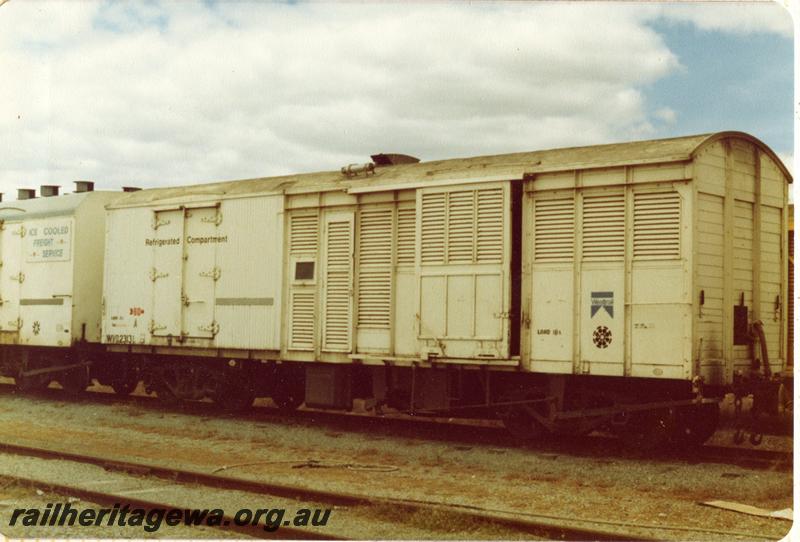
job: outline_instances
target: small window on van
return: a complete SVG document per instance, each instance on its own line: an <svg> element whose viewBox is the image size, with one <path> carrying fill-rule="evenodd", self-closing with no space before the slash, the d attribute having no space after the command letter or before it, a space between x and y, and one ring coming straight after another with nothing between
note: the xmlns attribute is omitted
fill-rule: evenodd
<svg viewBox="0 0 800 542"><path fill-rule="evenodd" d="M314 280L314 272L315 262L311 261L301 261L295 263L295 269L294 280L298 281L307 280Z"/></svg>

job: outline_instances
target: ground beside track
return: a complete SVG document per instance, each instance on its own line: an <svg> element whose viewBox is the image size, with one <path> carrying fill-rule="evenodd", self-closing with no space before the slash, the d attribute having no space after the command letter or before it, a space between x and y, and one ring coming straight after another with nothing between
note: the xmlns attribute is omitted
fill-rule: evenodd
<svg viewBox="0 0 800 542"><path fill-rule="evenodd" d="M73 508L110 508L115 503L129 503L134 499L131 509L143 506L142 500L157 508L185 510L222 509L230 522L238 510L285 510L285 518L293 518L299 509L331 510L327 525L287 531L291 526L273 533L263 530L263 523L243 534L245 539L252 535L268 538L306 538L327 539L340 537L358 540L430 537L437 539L487 539L509 540L538 538L503 525L456 516L439 511L404 515L381 504L343 505L320 499L302 499L232 488L210 487L196 483L178 482L148 475L144 472L122 472L84 463L0 453L0 481L9 476L36 481L15 485L19 488L33 489L36 497L50 503L71 502ZM191 527L183 526L169 526L162 522L156 530L146 531L143 526L129 525L124 527L103 525L92 527L94 536L105 538L116 536L126 538L194 538ZM243 532L199 527L198 537L241 538ZM6 510L0 508L0 522L6 526L14 508L43 508L46 504L30 504L23 500L22 504L10 503ZM82 495L84 491L102 493L108 501L99 504L80 501L70 495ZM65 536L85 537L85 527L57 527L53 530ZM18 523L11 529L28 538L34 536ZM36 531L40 536L49 531L40 526Z"/></svg>
<svg viewBox="0 0 800 542"><path fill-rule="evenodd" d="M406 435L395 436L381 432L348 432L326 424L315 425L304 419L295 424L285 419L270 421L269 416L239 418L161 411L134 403L105 404L59 400L57 393L42 397L22 397L7 392L0 394L0 440L83 453L90 453L207 471L226 466L230 475L309 487L397 498L432 500L528 513L643 524L751 533L767 539L779 539L788 531L790 523L704 507L697 502L714 499L737 501L774 510L791 506L793 477L784 470L753 469L713 463L689 464L685 462L614 456L598 457L496 445L492 442L463 444L431 441ZM731 535L665 529L661 538L683 540L729 540ZM438 538L432 524L429 538Z"/></svg>
<svg viewBox="0 0 800 542"><path fill-rule="evenodd" d="M218 539L223 536L220 531L201 526L191 527L181 526L165 527L154 533L146 533L137 528L113 526L97 526L81 527L79 532L75 527L63 526L24 526L20 524L9 526L9 519L14 508L37 509L43 510L50 503L69 503L78 511L103 508L101 504L82 500L69 495L58 494L32 484L22 483L10 478L0 476L0 533L9 538L34 538L38 539L81 538L95 539L100 538L112 539L131 538L143 538L147 534L147 538L206 539ZM236 538L246 538L246 536L239 534Z"/></svg>

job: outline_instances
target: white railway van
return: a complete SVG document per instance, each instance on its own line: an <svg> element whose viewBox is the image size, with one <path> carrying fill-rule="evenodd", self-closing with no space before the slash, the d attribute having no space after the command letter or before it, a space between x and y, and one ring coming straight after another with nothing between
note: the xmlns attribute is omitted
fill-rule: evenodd
<svg viewBox="0 0 800 542"><path fill-rule="evenodd" d="M105 264L103 341L122 363L135 366L149 387L173 399L213 398L244 406L256 395L271 395L278 405L349 408L354 397L416 413L498 415L521 432L558 431L580 432L611 424L640 439L654 427L677 426L679 434L704 435L716 425L716 400L732 386L744 394L757 389L772 397L786 376L787 192L791 177L777 156L759 140L738 131L689 137L427 162L404 155L375 155L372 162L327 172L135 192L109 206Z"/></svg>

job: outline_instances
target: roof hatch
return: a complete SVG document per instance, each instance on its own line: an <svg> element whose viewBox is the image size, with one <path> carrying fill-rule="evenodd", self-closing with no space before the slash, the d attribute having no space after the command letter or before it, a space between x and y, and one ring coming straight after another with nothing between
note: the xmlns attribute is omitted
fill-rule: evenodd
<svg viewBox="0 0 800 542"><path fill-rule="evenodd" d="M386 166L406 164L411 164L420 162L420 159L406 154L390 153L380 153L378 154L371 155L371 158L377 167Z"/></svg>

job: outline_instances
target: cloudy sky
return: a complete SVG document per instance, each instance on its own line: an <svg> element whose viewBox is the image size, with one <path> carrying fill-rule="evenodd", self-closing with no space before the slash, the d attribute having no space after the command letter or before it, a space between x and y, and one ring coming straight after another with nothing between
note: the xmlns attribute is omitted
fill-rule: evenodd
<svg viewBox="0 0 800 542"><path fill-rule="evenodd" d="M150 187L331 169L366 160L375 152L404 152L425 160L702 133L728 129L751 132L788 160L792 155L793 26L789 13L773 2L712 4L422 3L276 3L160 1L143 2L10 0L0 6L0 191L15 195L17 188L56 183L71 191L74 179L94 179L102 189L130 185Z"/></svg>

